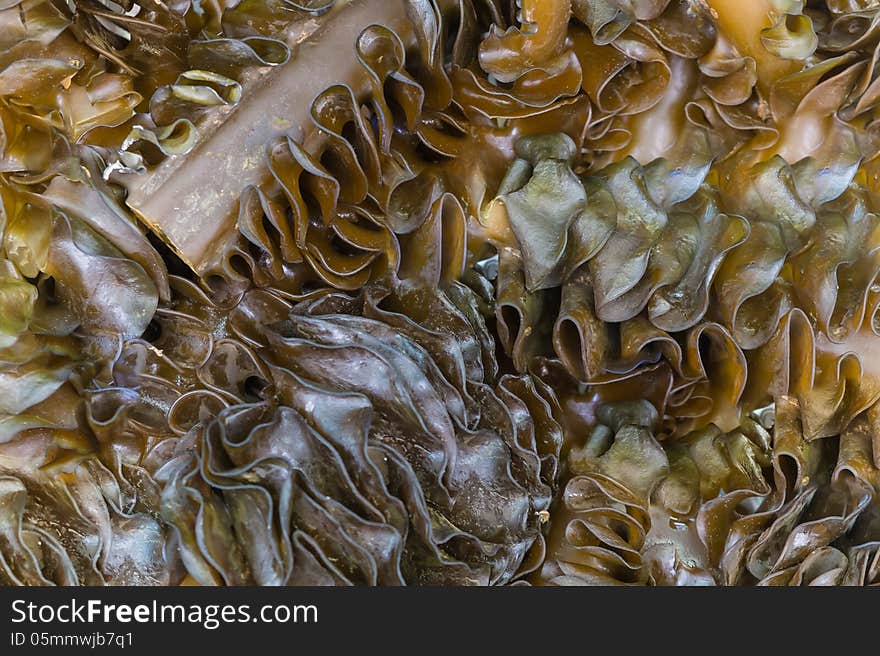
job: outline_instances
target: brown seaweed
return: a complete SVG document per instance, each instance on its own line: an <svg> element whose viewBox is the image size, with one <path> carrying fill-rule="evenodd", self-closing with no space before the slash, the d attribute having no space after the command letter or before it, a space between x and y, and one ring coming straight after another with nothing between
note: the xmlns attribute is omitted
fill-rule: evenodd
<svg viewBox="0 0 880 656"><path fill-rule="evenodd" d="M870 585L880 583L880 294L878 10L872 3L705 0L347 0L196 3L11 0L0 13L0 583L20 585L136 584L415 585Z"/></svg>

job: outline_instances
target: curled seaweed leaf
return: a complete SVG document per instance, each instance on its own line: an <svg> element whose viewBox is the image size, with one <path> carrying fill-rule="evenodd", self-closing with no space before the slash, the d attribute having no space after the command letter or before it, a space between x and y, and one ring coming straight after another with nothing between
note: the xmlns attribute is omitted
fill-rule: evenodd
<svg viewBox="0 0 880 656"><path fill-rule="evenodd" d="M773 26L762 31L761 36L762 43L766 49L775 55L784 59L803 60L810 56L815 50L818 44L818 38L813 30L813 24L809 16L798 14L785 14Z"/></svg>
<svg viewBox="0 0 880 656"><path fill-rule="evenodd" d="M552 0L544 3L525 0L521 12L524 27L519 28L513 27L502 33L496 29L480 45L480 64L485 71L501 82L512 82L528 71L539 66L559 52L564 42L571 6L570 0Z"/></svg>
<svg viewBox="0 0 880 656"><path fill-rule="evenodd" d="M581 446L571 450L569 457L573 475L566 489L566 529L552 541L542 576L551 584L655 583L660 584L740 584L748 580L760 585L831 585L866 580L866 563L877 539L870 529L859 531L853 527L871 525L875 466L867 455L866 428L872 415L864 415L839 437L841 451L837 456L821 444L806 442L799 430L798 406L781 400L768 429L750 418L726 435L713 425L661 446L653 437L658 417L650 404L610 404L599 407L599 422ZM669 528L650 519L671 515L674 519ZM595 520L613 516L617 521L602 526ZM763 473L770 464L774 473L770 479Z"/></svg>
<svg viewBox="0 0 880 656"><path fill-rule="evenodd" d="M0 521L4 538L0 556L0 578L5 584L22 585L167 585L179 580L173 562L165 561L165 547L170 538L166 528L152 515L156 509L147 505L145 496L132 503L125 500L119 483L112 472L94 457L81 458L67 465L67 476L59 476L55 470L44 465L47 442L45 436L36 435L0 446L0 496L3 510Z"/></svg>
<svg viewBox="0 0 880 656"><path fill-rule="evenodd" d="M332 295L301 303L277 323L259 326L268 349L248 378L262 380L264 400L247 401L246 390L216 379L211 386L240 399L179 439L173 456L155 475L165 486L163 514L181 533L181 557L190 574L201 582L307 583L502 583L511 579L540 533L540 515L549 505L561 440L555 399L549 389L527 377L503 377L496 382L491 350L484 352L485 327L464 287L444 293L427 287L366 288L362 299ZM394 308L413 293L432 303L433 314L407 316ZM447 336L437 332L438 323L461 329ZM215 518L209 523L194 521L205 514ZM248 351L237 345L238 358ZM351 313L339 314L341 303ZM380 367L388 376L374 376Z"/></svg>

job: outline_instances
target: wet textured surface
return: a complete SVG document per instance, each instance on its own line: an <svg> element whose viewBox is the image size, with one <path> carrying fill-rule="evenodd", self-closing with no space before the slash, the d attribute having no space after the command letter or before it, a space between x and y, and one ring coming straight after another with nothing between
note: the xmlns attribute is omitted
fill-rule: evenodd
<svg viewBox="0 0 880 656"><path fill-rule="evenodd" d="M880 38L877 3L692 0L351 0L347 2L262 0L226 3L12 0L0 14L0 583L30 585L402 585L866 585L880 583L880 242L876 62Z"/></svg>

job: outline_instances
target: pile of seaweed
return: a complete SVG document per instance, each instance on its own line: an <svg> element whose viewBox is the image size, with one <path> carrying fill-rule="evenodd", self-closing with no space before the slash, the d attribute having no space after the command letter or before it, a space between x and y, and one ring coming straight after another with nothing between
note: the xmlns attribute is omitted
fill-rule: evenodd
<svg viewBox="0 0 880 656"><path fill-rule="evenodd" d="M6 0L0 11L0 583L28 585L327 584L866 585L880 583L880 150L878 138L880 7L874 0L759 0L744 7L731 0L400 0L403 27L365 24L306 113L308 121L265 143L260 182L235 189L227 239L200 262L186 261L173 237L125 203L130 189L170 163L199 162L207 134L249 102L259 76L295 65L298 53L361 0L302 2L287 0ZM170 217L195 233L218 218L208 211Z"/></svg>

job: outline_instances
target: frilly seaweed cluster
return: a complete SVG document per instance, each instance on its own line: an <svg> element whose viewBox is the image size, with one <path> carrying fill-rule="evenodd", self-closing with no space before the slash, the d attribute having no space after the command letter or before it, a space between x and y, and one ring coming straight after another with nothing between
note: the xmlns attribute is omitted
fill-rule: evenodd
<svg viewBox="0 0 880 656"><path fill-rule="evenodd" d="M868 585L880 583L880 209L877 57L880 19L876 2L786 0L400 0L395 25L363 24L315 98L301 98L302 121L260 144L259 179L230 190L229 211L147 217L126 201L169 166L214 158L205 144L218 125L230 125L274 72L295 71L298 54L367 0L196 2L81 0L11 0L0 11L0 581L20 585L507 585ZM193 258L162 225L171 220L195 233L220 221L224 237ZM242 141L262 134L259 125L236 125Z"/></svg>

